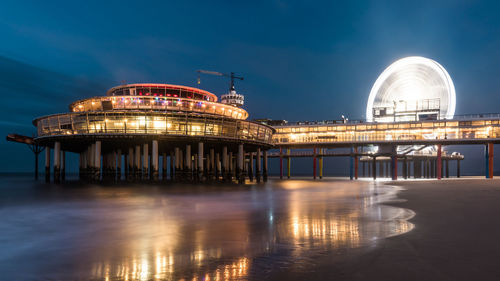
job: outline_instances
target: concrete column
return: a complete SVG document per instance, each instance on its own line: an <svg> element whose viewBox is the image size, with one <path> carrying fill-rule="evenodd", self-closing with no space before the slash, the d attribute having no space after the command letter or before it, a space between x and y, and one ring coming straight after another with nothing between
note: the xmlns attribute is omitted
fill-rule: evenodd
<svg viewBox="0 0 500 281"><path fill-rule="evenodd" d="M239 144L238 147L238 152L237 171L237 175L238 181L240 184L244 183L245 177L243 170L244 160L244 149L243 144Z"/></svg>
<svg viewBox="0 0 500 281"><path fill-rule="evenodd" d="M201 182L203 180L203 176L204 166L203 162L204 152L204 144L203 142L199 142L198 145L198 178Z"/></svg>
<svg viewBox="0 0 500 281"><path fill-rule="evenodd" d="M96 180L100 180L101 170L101 141L96 141L95 144L95 158L94 156L95 164L95 170L96 168L95 178Z"/></svg>
<svg viewBox="0 0 500 281"><path fill-rule="evenodd" d="M102 165L101 163L102 169L102 179L104 180L106 179L107 181L107 177L109 174L109 153L103 153L102 158Z"/></svg>
<svg viewBox="0 0 500 281"><path fill-rule="evenodd" d="M93 179L95 171L94 164L95 166L95 159L94 161L95 155L95 143L92 143L92 144L88 146L87 153L88 151L87 158L88 163L87 166L87 176L89 179Z"/></svg>
<svg viewBox="0 0 500 281"><path fill-rule="evenodd" d="M143 178L145 179L149 179L149 146L146 142L146 144L143 144Z"/></svg>
<svg viewBox="0 0 500 281"><path fill-rule="evenodd" d="M266 182L267 182L268 176L268 151L266 150L264 150L263 155L264 159L263 160L263 181Z"/></svg>
<svg viewBox="0 0 500 281"><path fill-rule="evenodd" d="M394 153L391 157L391 176L392 180L397 180L398 178L398 163L397 154Z"/></svg>
<svg viewBox="0 0 500 281"><path fill-rule="evenodd" d="M193 157L194 161L193 166L193 178L195 181L199 181L198 176L198 154L194 154Z"/></svg>
<svg viewBox="0 0 500 281"><path fill-rule="evenodd" d="M403 178L406 179L408 178L408 164L406 156L405 158L404 156L402 166L403 174Z"/></svg>
<svg viewBox="0 0 500 281"><path fill-rule="evenodd" d="M159 177L159 157L158 144L158 140L153 140L152 142L151 161L151 168L152 176L153 180L157 181Z"/></svg>
<svg viewBox="0 0 500 281"><path fill-rule="evenodd" d="M205 169L204 174L206 178L208 181L212 180L210 173L211 168L210 166L211 162L210 157L210 153L207 153L205 156Z"/></svg>
<svg viewBox="0 0 500 281"><path fill-rule="evenodd" d="M431 178L436 178L436 161L435 159L431 159Z"/></svg>
<svg viewBox="0 0 500 281"><path fill-rule="evenodd" d="M58 183L59 181L60 183L60 172L61 150L61 146L60 142L56 141L54 144L54 157L53 155L54 163L53 167L54 171L54 182Z"/></svg>
<svg viewBox="0 0 500 281"><path fill-rule="evenodd" d="M121 180L122 172L122 151L121 149L117 149L116 152L116 170L117 180L119 181Z"/></svg>
<svg viewBox="0 0 500 281"><path fill-rule="evenodd" d="M135 149L135 153L134 166L135 177L136 179L140 179L142 176L141 156L141 149L140 145L136 145Z"/></svg>
<svg viewBox="0 0 500 281"><path fill-rule="evenodd" d="M260 183L261 181L261 147L257 148L256 159L256 177L257 183Z"/></svg>
<svg viewBox="0 0 500 281"><path fill-rule="evenodd" d="M165 180L167 179L167 153L163 153L162 156L162 179Z"/></svg>
<svg viewBox="0 0 500 281"><path fill-rule="evenodd" d="M61 180L64 181L65 181L65 168L66 164L65 151L62 151L61 154Z"/></svg>
<svg viewBox="0 0 500 281"><path fill-rule="evenodd" d="M210 162L210 171L209 169L210 180L214 180L215 176L215 168L216 170L215 163L215 152L214 148L211 148L209 152Z"/></svg>
<svg viewBox="0 0 500 281"><path fill-rule="evenodd" d="M128 154L125 153L123 157L124 157L124 161L123 165L124 175L125 179L127 180L129 176L129 172L128 165L129 159Z"/></svg>
<svg viewBox="0 0 500 281"><path fill-rule="evenodd" d="M250 152L249 155L249 159L248 172L248 176L250 181L253 182L254 177L253 176L254 163L253 152Z"/></svg>
<svg viewBox="0 0 500 281"><path fill-rule="evenodd" d="M216 153L215 156L215 177L216 181L219 181L220 179L221 172L221 168L220 153Z"/></svg>
<svg viewBox="0 0 500 281"><path fill-rule="evenodd" d="M185 158L184 152L183 150L179 148L179 173L177 173L177 174L181 180L185 180L185 174L184 163L185 161L184 156Z"/></svg>
<svg viewBox="0 0 500 281"><path fill-rule="evenodd" d="M233 179L233 175L235 168L233 162L233 151L229 152L228 161L228 180L231 182Z"/></svg>
<svg viewBox="0 0 500 281"><path fill-rule="evenodd" d="M174 152L174 156L175 170L175 174L174 178L177 182L179 180L181 175L180 166L180 149L179 147L175 147Z"/></svg>
<svg viewBox="0 0 500 281"><path fill-rule="evenodd" d="M445 161L445 174L446 178L449 178L449 161L447 158Z"/></svg>
<svg viewBox="0 0 500 281"><path fill-rule="evenodd" d="M86 157L87 153L86 150L82 152L80 152L79 157L80 158L79 165L80 163L79 170L79 179L82 180L85 178L85 173L87 166Z"/></svg>
<svg viewBox="0 0 500 281"><path fill-rule="evenodd" d="M129 180L133 177L134 171L134 151L133 147L129 147L127 161L128 159L128 164L127 162L128 168L127 179Z"/></svg>
<svg viewBox="0 0 500 281"><path fill-rule="evenodd" d="M170 180L173 181L175 180L175 150L171 150L170 153Z"/></svg>
<svg viewBox="0 0 500 281"><path fill-rule="evenodd" d="M179 147L175 147L174 151L175 155L175 167L176 173L180 168L180 149Z"/></svg>
<svg viewBox="0 0 500 281"><path fill-rule="evenodd" d="M46 182L50 182L50 158L51 148L47 146L45 149L45 180Z"/></svg>
<svg viewBox="0 0 500 281"><path fill-rule="evenodd" d="M224 146L222 149L222 165L221 172L223 180L227 180L228 176L227 177L228 171L228 157L227 152L228 154L227 147L228 146Z"/></svg>
<svg viewBox="0 0 500 281"><path fill-rule="evenodd" d="M187 180L190 181L192 180L192 162L191 149L191 145L187 144L189 145L186 145L185 159L185 161L184 165L186 170Z"/></svg>

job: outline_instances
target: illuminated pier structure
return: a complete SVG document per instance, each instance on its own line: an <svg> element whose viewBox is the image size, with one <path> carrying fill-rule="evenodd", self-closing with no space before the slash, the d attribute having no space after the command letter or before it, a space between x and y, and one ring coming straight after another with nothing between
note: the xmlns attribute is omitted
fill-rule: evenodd
<svg viewBox="0 0 500 281"><path fill-rule="evenodd" d="M485 175L488 179L493 177L493 169L494 143L500 143L500 114L485 114L473 116L457 116L451 120L429 120L380 123L373 122L333 121L288 123L268 122L274 124L273 143L279 152L272 153L268 156L280 158L280 178L283 178L283 159L287 159L287 177L290 173L290 159L294 157L311 157L313 161L313 177L317 178L317 167L320 167L320 177L322 177L323 163L323 157L350 156L350 179L358 178L359 162L371 163L371 167L365 170L365 176L369 169L373 178L377 177L377 161L381 163L390 163L390 174L392 179L398 179L398 166L405 179L411 176L408 162L413 168L413 176L417 178L424 177L433 177L441 179L443 175L443 162L445 166L444 176L449 176L449 161L457 160L457 176L460 176L460 161L464 159L463 155L455 153L449 155L442 151L444 146L451 145L483 145L485 153ZM326 151L326 149L346 148L350 151L346 153ZM433 148L429 154L419 153L423 148ZM309 150L294 154L293 149Z"/></svg>
<svg viewBox="0 0 500 281"><path fill-rule="evenodd" d="M157 180L170 178L177 181L206 181L219 180L243 182L248 174L251 180L255 171L256 181L267 180L267 150L272 147L273 127L246 120L249 113L235 105L217 102L217 96L201 89L167 84L129 84L112 88L103 96L79 100L69 106L69 112L36 118L33 122L37 129L37 136L28 140L38 147L45 148L45 170L46 180L50 181L51 151L53 155L53 180L58 183L64 176L65 153L70 152L79 154L79 164L80 178L95 180L115 180L124 178L132 180ZM245 163L255 163L255 170ZM12 136L7 140L20 141Z"/></svg>

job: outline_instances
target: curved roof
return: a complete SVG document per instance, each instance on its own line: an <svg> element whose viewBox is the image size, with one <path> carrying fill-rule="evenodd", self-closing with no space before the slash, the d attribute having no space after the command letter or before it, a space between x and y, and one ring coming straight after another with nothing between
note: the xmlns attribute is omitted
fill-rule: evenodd
<svg viewBox="0 0 500 281"><path fill-rule="evenodd" d="M373 122L373 108L393 106L394 102L418 102L422 100L426 100L439 99L440 111L440 116L444 117L448 119L452 119L455 111L456 102L455 89L451 79L445 68L435 61L424 57L413 56L400 59L393 63L383 71L376 81L371 90L366 111L366 118L368 122Z"/></svg>
<svg viewBox="0 0 500 281"><path fill-rule="evenodd" d="M119 89L127 88L142 87L154 87L161 88L176 89L194 92L195 93L197 93L208 96L215 101L219 100L218 99L216 95L210 92L200 89L192 87L186 86L169 84L155 83L136 83L134 84L129 84L121 85L114 87L110 89L106 92L106 95L110 95L113 92Z"/></svg>

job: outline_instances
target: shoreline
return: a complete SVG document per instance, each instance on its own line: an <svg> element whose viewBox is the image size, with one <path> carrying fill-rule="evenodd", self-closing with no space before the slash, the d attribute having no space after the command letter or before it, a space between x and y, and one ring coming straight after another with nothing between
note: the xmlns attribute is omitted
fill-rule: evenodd
<svg viewBox="0 0 500 281"><path fill-rule="evenodd" d="M500 179L471 179L465 178L458 180L453 179L405 181L384 181L379 184L393 185L403 189L398 191L396 201L382 202L380 204L408 209L416 213L409 221L415 226L412 230L403 234L381 239L373 246L347 250L340 255L330 254L318 260L316 269L305 276L286 274L271 279L278 280L284 277L289 280L409 280L500 280L500 268L497 263L500 259L500 224L496 217L500 212Z"/></svg>

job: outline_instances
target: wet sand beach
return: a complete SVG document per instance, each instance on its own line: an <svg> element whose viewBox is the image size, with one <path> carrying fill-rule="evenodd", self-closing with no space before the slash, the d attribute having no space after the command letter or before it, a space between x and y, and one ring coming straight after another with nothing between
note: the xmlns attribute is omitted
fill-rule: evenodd
<svg viewBox="0 0 500 281"><path fill-rule="evenodd" d="M417 214L410 220L415 226L413 230L401 235L380 240L377 246L352 249L339 258L330 256L318 262L318 268L308 276L286 275L287 279L302 280L422 280L500 280L500 218L500 179L487 180L483 179L457 179L437 181L401 181L390 183L406 188L397 195L407 201L388 204L413 210Z"/></svg>

